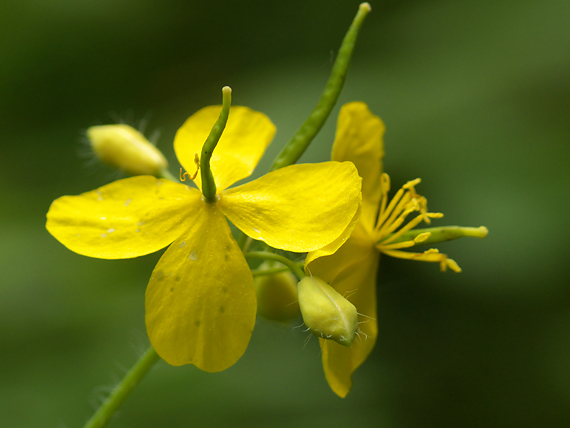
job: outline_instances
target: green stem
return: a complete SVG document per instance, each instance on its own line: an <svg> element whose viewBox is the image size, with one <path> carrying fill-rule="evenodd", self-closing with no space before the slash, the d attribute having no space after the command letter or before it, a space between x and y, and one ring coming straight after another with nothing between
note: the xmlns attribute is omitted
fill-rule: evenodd
<svg viewBox="0 0 570 428"><path fill-rule="evenodd" d="M403 234L392 242L390 244L413 240L414 238L423 233L429 232L430 236L426 240L419 243L416 245L422 245L433 244L456 239L463 237L468 237L485 238L488 233L488 229L483 226L477 228L473 227L447 226L443 227L439 227L419 229L413 229Z"/></svg>
<svg viewBox="0 0 570 428"><path fill-rule="evenodd" d="M286 266L300 279L304 278L305 275L301 268L297 264L297 263L284 257L274 253L259 251L261 252L248 252L243 255L247 258L269 260L276 261Z"/></svg>
<svg viewBox="0 0 570 428"><path fill-rule="evenodd" d="M243 252L247 252L253 243L254 241L254 239L248 236L244 243L243 247L241 247Z"/></svg>
<svg viewBox="0 0 570 428"><path fill-rule="evenodd" d="M84 426L84 428L100 428L106 426L112 416L120 407L133 390L140 382L152 367L160 358L156 352L151 346L126 375L123 379L114 389L111 394L91 418Z"/></svg>
<svg viewBox="0 0 570 428"><path fill-rule="evenodd" d="M246 252L245 251L244 249L249 237L244 233L240 230L238 230L238 236L236 239L236 241L239 247L242 251L242 252Z"/></svg>
<svg viewBox="0 0 570 428"><path fill-rule="evenodd" d="M162 178L167 179L174 182L178 183L180 182L177 177L176 178L173 174L172 175L168 169L163 169L159 171L159 172L157 175L156 174L157 178Z"/></svg>
<svg viewBox="0 0 570 428"><path fill-rule="evenodd" d="M295 163L300 158L326 121L338 99L340 93L344 84L359 31L366 15L372 10L368 3L362 3L352 23L343 40L336 59L329 79L324 90L320 100L315 108L297 132L276 158L271 168L272 171Z"/></svg>
<svg viewBox="0 0 570 428"><path fill-rule="evenodd" d="M290 268L285 266L281 267L277 267L265 269L253 269L251 272L254 277L258 276L269 275L284 272L290 270ZM296 263L300 270L304 266L304 262L298 262Z"/></svg>
<svg viewBox="0 0 570 428"><path fill-rule="evenodd" d="M236 240L240 249L241 249L242 253L246 253L247 252L254 241L255 240L248 236L244 233L242 231L238 230L238 236Z"/></svg>
<svg viewBox="0 0 570 428"><path fill-rule="evenodd" d="M202 187L202 192L207 202L216 202L216 187L210 166L210 160L213 152L225 128L229 115L231 103L231 88L226 86L222 89L223 95L223 105L218 119L212 128L208 137L202 148L200 160L200 164Z"/></svg>

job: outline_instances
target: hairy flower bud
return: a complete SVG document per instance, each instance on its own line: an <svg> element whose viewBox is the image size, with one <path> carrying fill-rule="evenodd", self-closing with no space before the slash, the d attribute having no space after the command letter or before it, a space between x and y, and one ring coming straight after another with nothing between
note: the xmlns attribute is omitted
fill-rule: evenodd
<svg viewBox="0 0 570 428"><path fill-rule="evenodd" d="M299 313L299 306L296 287L297 279L290 271L287 271L269 275L262 275L255 277L254 281L257 296L258 314L269 320L286 323L297 317ZM259 268L270 267L265 261Z"/></svg>
<svg viewBox="0 0 570 428"><path fill-rule="evenodd" d="M299 282L297 288L300 308L303 318L305 324L313 334L325 339L331 339L342 345L350 346L354 339L358 328L358 315L355 306L342 296L337 291L324 281L317 277L307 276Z"/></svg>
<svg viewBox="0 0 570 428"><path fill-rule="evenodd" d="M96 155L102 162L133 175L156 175L169 165L162 153L144 137L144 135L135 129L125 124L110 125L94 126L87 129L87 136Z"/></svg>

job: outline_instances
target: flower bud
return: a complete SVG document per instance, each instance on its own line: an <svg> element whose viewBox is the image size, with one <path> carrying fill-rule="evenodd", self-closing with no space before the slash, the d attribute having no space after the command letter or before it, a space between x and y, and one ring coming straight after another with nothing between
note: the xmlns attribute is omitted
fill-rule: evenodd
<svg viewBox="0 0 570 428"><path fill-rule="evenodd" d="M257 297L258 309L258 314L269 320L286 323L297 317L299 313L299 306L296 287L297 279L290 271L287 271L274 274L257 276L254 280ZM262 269L270 266L265 262L259 267Z"/></svg>
<svg viewBox="0 0 570 428"><path fill-rule="evenodd" d="M162 153L144 137L144 135L135 129L125 124L94 126L87 129L87 136L96 155L101 161L111 166L124 171L129 174L134 175L156 175L169 165Z"/></svg>
<svg viewBox="0 0 570 428"><path fill-rule="evenodd" d="M297 287L299 303L304 322L312 333L324 339L331 339L342 345L350 346L354 339L358 328L358 315L355 306L342 296L332 287L321 279L317 277L306 276L299 282Z"/></svg>

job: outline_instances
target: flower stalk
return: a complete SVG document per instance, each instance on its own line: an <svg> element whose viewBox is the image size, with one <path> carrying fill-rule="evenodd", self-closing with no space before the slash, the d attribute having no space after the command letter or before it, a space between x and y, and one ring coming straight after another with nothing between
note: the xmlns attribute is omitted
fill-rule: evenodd
<svg viewBox="0 0 570 428"><path fill-rule="evenodd" d="M180 182L177 177L176 177L166 168L162 169L155 175L158 178L162 178L167 179L174 182Z"/></svg>
<svg viewBox="0 0 570 428"><path fill-rule="evenodd" d="M97 411L84 426L84 428L101 428L106 426L115 412L116 412L134 389L141 381L153 366L160 358L156 352L151 346L136 363L126 375L123 379L114 389L109 397L105 401Z"/></svg>
<svg viewBox="0 0 570 428"><path fill-rule="evenodd" d="M274 161L272 166L271 171L293 164L298 160L325 123L337 101L344 84L356 42L358 34L365 18L371 10L370 5L365 2L360 5L357 13L342 42L329 79L317 105L296 133L279 154Z"/></svg>
<svg viewBox="0 0 570 428"><path fill-rule="evenodd" d="M285 272L290 270L290 268L286 266L276 266L278 267L252 269L251 271L253 276L255 277L260 276L271 275L280 273ZM300 270L304 267L304 260L296 263Z"/></svg>
<svg viewBox="0 0 570 428"><path fill-rule="evenodd" d="M243 255L248 259L257 259L270 260L278 262L284 265L292 271L299 279L304 279L305 275L303 271L299 265L295 262L277 254L263 251L259 251L257 252L248 252Z"/></svg>

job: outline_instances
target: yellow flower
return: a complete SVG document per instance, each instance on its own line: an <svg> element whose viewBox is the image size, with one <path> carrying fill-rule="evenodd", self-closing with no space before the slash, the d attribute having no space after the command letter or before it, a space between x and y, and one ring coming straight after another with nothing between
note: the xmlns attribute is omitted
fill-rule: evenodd
<svg viewBox="0 0 570 428"><path fill-rule="evenodd" d="M245 351L255 323L256 299L252 274L240 249L233 238L225 217L249 236L276 248L296 252L313 251L351 233L349 225L358 212L360 201L360 177L351 162L295 165L277 170L251 182L228 189L232 184L250 175L274 135L275 127L266 116L245 107L232 107L226 127L211 158L210 164L217 189L216 202L206 202L198 189L150 176L142 176L124 179L78 196L65 196L54 201L48 214L47 230L72 251L88 256L107 259L130 258L152 253L170 244L153 271L146 293L146 326L151 343L161 357L173 365L193 364L206 372L221 371L235 363ZM202 109L188 119L177 133L174 145L179 162L189 171L195 170L195 159L221 111L220 105ZM201 188L199 174L194 182Z"/></svg>
<svg viewBox="0 0 570 428"><path fill-rule="evenodd" d="M350 161L355 164L363 180L361 215L351 236L343 245L340 239L322 249L309 253L306 260L306 273L323 279L355 305L360 316L359 336L349 348L330 340L320 339L322 358L326 378L333 391L344 398L352 386L352 374L362 363L373 349L377 335L376 308L376 280L380 253L401 258L439 262L443 270L447 267L459 272L457 263L434 250L418 253L400 251L424 241L431 235L425 232L411 240L394 243L400 237L419 223L442 215L427 212L426 199L416 194L414 186L420 181L415 180L406 184L388 205L389 177L382 173L382 160L384 156L383 137L385 127L381 120L372 114L364 103L354 102L343 106L339 115L336 136L332 152L332 161ZM419 213L413 220L399 230L408 215L413 212Z"/></svg>

